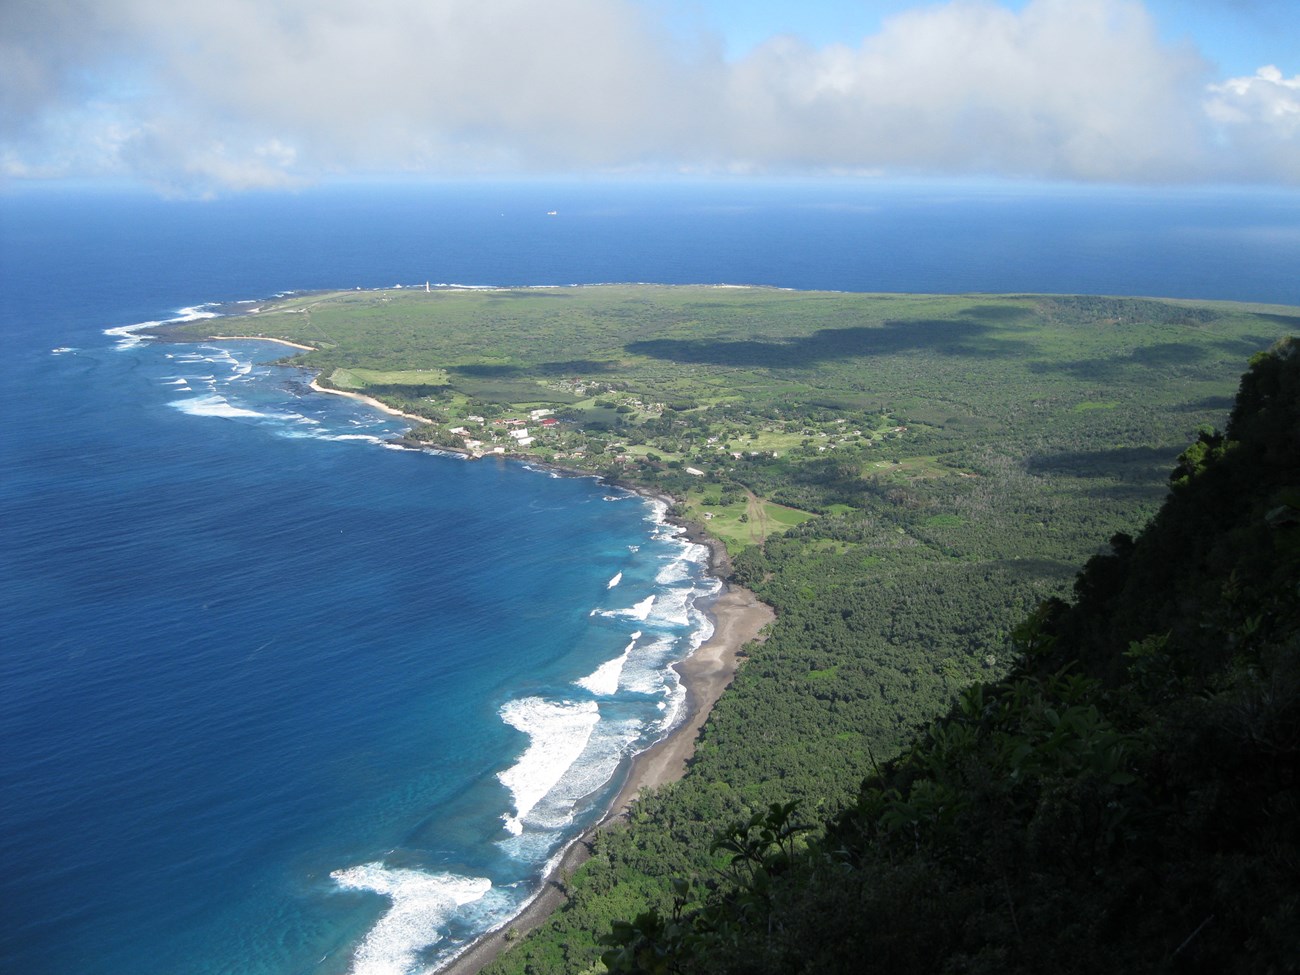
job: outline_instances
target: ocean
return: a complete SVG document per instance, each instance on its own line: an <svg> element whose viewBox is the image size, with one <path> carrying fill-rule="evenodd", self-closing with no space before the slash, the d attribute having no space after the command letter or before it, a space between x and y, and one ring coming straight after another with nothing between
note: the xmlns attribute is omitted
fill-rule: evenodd
<svg viewBox="0 0 1300 975"><path fill-rule="evenodd" d="M547 863L609 803L627 756L666 733L683 698L670 666L709 635L706 551L679 538L655 503L580 477L396 448L387 442L404 424L354 401L312 393L303 371L274 363L291 349L244 340L168 346L133 335L139 323L205 314L211 303L259 299L289 290L419 284L725 283L858 291L1102 293L1300 303L1300 194L1262 190L1143 190L985 184L532 182L451 184L363 183L201 202L165 200L131 189L8 187L0 192L0 331L5 347L0 492L0 971L21 974L409 975L434 969L476 934L507 921L534 892Z"/></svg>

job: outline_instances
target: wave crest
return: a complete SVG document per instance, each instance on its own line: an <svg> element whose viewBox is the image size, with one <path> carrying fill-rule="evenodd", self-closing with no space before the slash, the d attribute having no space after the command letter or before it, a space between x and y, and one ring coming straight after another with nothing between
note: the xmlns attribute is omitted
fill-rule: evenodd
<svg viewBox="0 0 1300 975"><path fill-rule="evenodd" d="M549 702L537 696L508 702L499 712L506 723L529 736L531 742L524 754L514 766L498 774L499 781L512 793L516 812L502 816L506 829L514 835L522 834L524 820L532 810L560 780L582 754L600 717L596 702Z"/></svg>
<svg viewBox="0 0 1300 975"><path fill-rule="evenodd" d="M447 919L460 907L482 899L493 886L486 878L465 877L449 873L430 874L415 870L388 868L377 861L331 872L331 877L343 890L366 890L391 898L391 907L370 930L354 952L352 975L406 975L416 967L422 950L442 940Z"/></svg>

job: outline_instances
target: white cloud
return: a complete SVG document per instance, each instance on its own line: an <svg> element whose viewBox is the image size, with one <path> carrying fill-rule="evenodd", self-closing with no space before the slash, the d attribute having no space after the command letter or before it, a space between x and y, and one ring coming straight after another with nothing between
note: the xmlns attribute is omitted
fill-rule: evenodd
<svg viewBox="0 0 1300 975"><path fill-rule="evenodd" d="M845 165L855 161L947 171L982 171L1088 179L1137 179L1175 175L1186 166L1185 146L1196 141L1196 93L1205 65L1189 51L1162 49L1142 8L1133 3L1038 0L1019 14L990 3L960 2L899 15L857 49L833 47L818 51L775 40L738 66L733 77L735 114L751 132L754 120L745 118L747 106L757 105L766 155Z"/></svg>
<svg viewBox="0 0 1300 975"><path fill-rule="evenodd" d="M127 173L173 188L194 191L272 185L356 171L435 173L671 170L979 173L1131 181L1243 176L1300 182L1300 166L1287 151L1257 152L1262 131L1294 147L1297 89L1278 72L1216 84L1207 97L1208 65L1193 49L1163 44L1145 8L1134 0L1031 0L1018 13L989 0L957 0L895 16L859 45L814 47L789 37L774 38L736 62L726 61L719 39L671 32L634 0L227 0L184 5L165 0L46 0L0 6L0 165L9 175Z"/></svg>
<svg viewBox="0 0 1300 975"><path fill-rule="evenodd" d="M1209 85L1211 96L1205 107L1211 119L1229 126L1257 125L1286 140L1300 134L1300 74L1287 80L1273 64L1259 68L1255 76L1232 78L1221 84Z"/></svg>
<svg viewBox="0 0 1300 975"><path fill-rule="evenodd" d="M1226 157L1236 162L1233 175L1252 175L1260 179L1281 178L1293 183L1300 183L1300 75L1287 79L1277 67L1268 65L1259 69L1254 76L1232 78L1220 84L1209 85L1205 108L1206 115L1218 125L1216 135Z"/></svg>

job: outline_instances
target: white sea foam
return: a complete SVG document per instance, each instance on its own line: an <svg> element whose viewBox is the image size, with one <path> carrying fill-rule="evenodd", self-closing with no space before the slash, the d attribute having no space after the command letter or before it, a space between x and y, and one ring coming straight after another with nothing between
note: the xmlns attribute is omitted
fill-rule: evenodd
<svg viewBox="0 0 1300 975"><path fill-rule="evenodd" d="M646 520L659 525L665 525L665 519L669 510L669 505L660 499L655 498L650 501L650 511L647 516Z"/></svg>
<svg viewBox="0 0 1300 975"><path fill-rule="evenodd" d="M656 635L649 642L635 648L635 652L628 655L620 674L620 690L637 694L654 695L663 693L674 673L668 666L673 659L682 655L675 652L680 638L670 634Z"/></svg>
<svg viewBox="0 0 1300 975"><path fill-rule="evenodd" d="M657 705L662 714L658 729L664 732L675 725L684 708L687 695L686 689L677 676L676 671L670 671L674 681L664 689L665 700Z"/></svg>
<svg viewBox="0 0 1300 975"><path fill-rule="evenodd" d="M169 320L172 322L184 322L210 318L219 317L217 313L205 310L211 307L210 303L196 306L192 306L180 309L177 317Z"/></svg>
<svg viewBox="0 0 1300 975"><path fill-rule="evenodd" d="M655 580L658 585L669 585L685 581L690 575L690 563L685 557L671 559L656 575Z"/></svg>
<svg viewBox="0 0 1300 975"><path fill-rule="evenodd" d="M172 401L168 404L188 414L198 416L213 416L227 418L263 418L269 415L232 405L222 396L216 393L207 395Z"/></svg>
<svg viewBox="0 0 1300 975"><path fill-rule="evenodd" d="M643 621L647 619L656 601L656 595L652 595L637 603L632 609L625 611L625 615Z"/></svg>
<svg viewBox="0 0 1300 975"><path fill-rule="evenodd" d="M512 794L516 812L502 816L507 830L516 835L522 833L524 819L558 782L582 754L594 728L601 718L595 701L577 702L549 702L537 696L507 702L499 712L506 723L529 736L530 745L515 765L499 774L498 778Z"/></svg>
<svg viewBox="0 0 1300 975"><path fill-rule="evenodd" d="M652 595L638 602L633 607L620 609L592 611L591 615L599 615L606 618L620 618L644 621L648 618L657 597Z"/></svg>
<svg viewBox="0 0 1300 975"><path fill-rule="evenodd" d="M622 572L618 571L610 580L607 584L607 589L611 589L617 586L622 581Z"/></svg>
<svg viewBox="0 0 1300 975"><path fill-rule="evenodd" d="M642 733L644 726L640 719L632 717L619 720L603 720L594 728L589 741L580 756L564 773L542 802L534 810L530 820L545 828L560 829L572 823L574 809L578 802L606 785L616 773L619 763Z"/></svg>
<svg viewBox="0 0 1300 975"><path fill-rule="evenodd" d="M618 689L621 672L627 658L626 653L603 664L595 671L586 677L577 679L574 683L588 690L593 694L599 696L611 696L616 693Z"/></svg>
<svg viewBox="0 0 1300 975"><path fill-rule="evenodd" d="M208 305L200 305L180 309L176 317L160 321L150 321L105 329L103 334L117 338L116 349L127 349L137 346L150 339L150 337L136 334L142 330L164 324L191 321L206 318L218 317L217 313L204 310Z"/></svg>
<svg viewBox="0 0 1300 975"><path fill-rule="evenodd" d="M187 379L182 378L176 378L162 383L165 385L188 385Z"/></svg>
<svg viewBox="0 0 1300 975"><path fill-rule="evenodd" d="M528 830L519 835L510 835L498 841L498 847L513 858L530 863L538 862L556 849L556 841L562 841L566 830L571 827L580 811L592 809L582 803L608 785L626 756L632 753L638 741L645 741L646 722L636 716L618 719L603 718L595 728L584 751L528 816Z"/></svg>
<svg viewBox="0 0 1300 975"><path fill-rule="evenodd" d="M141 330L163 324L161 321L149 321L136 324L105 329L103 334L117 338L116 349L128 349L140 345L151 337L135 334Z"/></svg>
<svg viewBox="0 0 1300 975"><path fill-rule="evenodd" d="M697 624L691 636L691 644L690 651L693 652L712 637L715 631L715 627L711 619L704 614L696 612L696 619Z"/></svg>
<svg viewBox="0 0 1300 975"><path fill-rule="evenodd" d="M382 863L369 863L331 872L331 877L342 889L371 891L391 898L392 905L367 934L354 953L352 975L405 975L418 968L421 950L443 939L446 923L458 908L482 899L493 886L488 879L466 877L448 873L429 874L414 870L386 868Z"/></svg>
<svg viewBox="0 0 1300 975"><path fill-rule="evenodd" d="M382 446L390 446L387 442L378 436L367 434L333 434L322 432L319 426L310 424L305 426L286 427L278 431L278 435L291 439L309 439L333 442L364 442ZM302 420L293 420L292 422L302 424ZM399 445L391 445L403 450Z"/></svg>
<svg viewBox="0 0 1300 975"><path fill-rule="evenodd" d="M631 635L631 640L621 655L603 664L591 674L573 682L598 696L612 696L618 691L621 674L630 655L642 633L638 631Z"/></svg>
<svg viewBox="0 0 1300 975"><path fill-rule="evenodd" d="M676 626L685 626L691 622L691 612L696 594L692 589L678 588L665 590L654 603L652 614L648 612L646 617L661 625Z"/></svg>

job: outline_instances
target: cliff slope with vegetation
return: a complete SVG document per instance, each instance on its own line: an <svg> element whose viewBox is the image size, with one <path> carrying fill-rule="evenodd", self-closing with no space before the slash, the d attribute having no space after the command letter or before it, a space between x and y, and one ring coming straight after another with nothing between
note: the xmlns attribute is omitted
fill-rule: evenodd
<svg viewBox="0 0 1300 975"><path fill-rule="evenodd" d="M1205 434L1178 459L1168 500L1137 539L1121 534L1077 576L1073 604L1050 599L1014 633L1019 659L1005 679L972 685L917 741L866 780L854 802L815 832L800 824L812 810L793 804L776 804L720 833L712 848L723 860L718 869L678 883L673 907L615 924L604 961L615 971L734 972L1285 972L1300 965L1300 604L1300 343L1288 341L1251 362L1224 434Z"/></svg>

